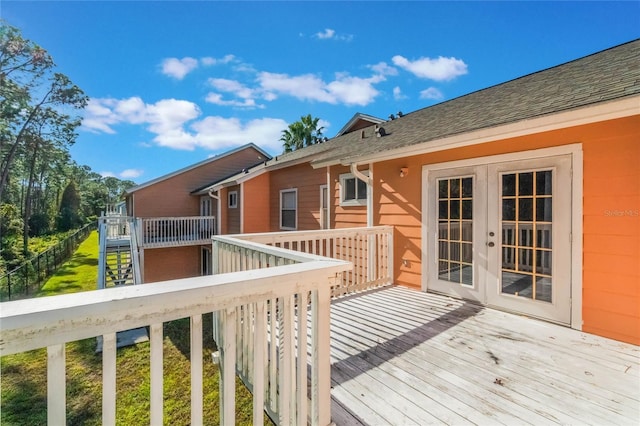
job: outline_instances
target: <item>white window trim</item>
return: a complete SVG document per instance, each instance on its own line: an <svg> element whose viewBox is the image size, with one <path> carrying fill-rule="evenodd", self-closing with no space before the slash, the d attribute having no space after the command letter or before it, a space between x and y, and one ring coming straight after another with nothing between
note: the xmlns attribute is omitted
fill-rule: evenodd
<svg viewBox="0 0 640 426"><path fill-rule="evenodd" d="M319 213L320 225L320 229L329 229L330 225L329 224L329 198L328 185L324 184L325 185L320 185L320 204ZM323 213L323 204L326 204L325 210ZM323 192L326 191L326 197L323 197ZM326 220L326 228L322 226Z"/></svg>
<svg viewBox="0 0 640 426"><path fill-rule="evenodd" d="M369 188L367 184L367 191L365 199L357 199L357 178L354 174L350 173L339 174L340 192L339 190L340 202L340 206L367 206L367 201L369 198ZM345 180L349 179L354 178L356 179L356 199L344 201L344 195ZM369 170L365 170L360 173L369 176Z"/></svg>
<svg viewBox="0 0 640 426"><path fill-rule="evenodd" d="M228 194L227 198L228 200L228 208L237 208L238 204L238 191L229 191ZM235 195L234 200L235 198L235 203L232 203L232 195Z"/></svg>
<svg viewBox="0 0 640 426"><path fill-rule="evenodd" d="M298 224L298 191L296 187L291 189L285 189L279 191L280 195L279 196L280 205L279 212L279 228L282 230L297 230ZM295 223L294 227L286 227L282 226L282 214L283 210L282 199L283 193L289 193L292 192L295 194Z"/></svg>

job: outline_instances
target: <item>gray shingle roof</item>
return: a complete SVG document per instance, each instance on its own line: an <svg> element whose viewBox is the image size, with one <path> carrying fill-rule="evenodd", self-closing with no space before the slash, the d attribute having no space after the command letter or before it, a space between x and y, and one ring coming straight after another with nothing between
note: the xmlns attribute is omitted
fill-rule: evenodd
<svg viewBox="0 0 640 426"><path fill-rule="evenodd" d="M372 126L365 130L366 137L362 140L360 131L345 134L324 143L311 159L313 163L328 163L348 160L373 154L427 142L450 136L539 117L640 94L640 39L566 63L522 77L407 114L398 119L382 123L387 135L379 138L374 135ZM314 146L295 152L299 157Z"/></svg>

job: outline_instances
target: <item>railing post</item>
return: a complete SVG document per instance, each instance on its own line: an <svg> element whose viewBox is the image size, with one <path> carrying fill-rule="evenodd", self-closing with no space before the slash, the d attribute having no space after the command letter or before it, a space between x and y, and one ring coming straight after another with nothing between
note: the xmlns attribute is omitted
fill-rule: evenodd
<svg viewBox="0 0 640 426"><path fill-rule="evenodd" d="M317 290L312 292L312 409L311 423L315 426L325 426L330 424L331 420L330 372L330 288L335 282L335 277L328 279L326 283L322 283Z"/></svg>
<svg viewBox="0 0 640 426"><path fill-rule="evenodd" d="M216 275L220 273L219 256L219 241L213 240L212 247L212 275Z"/></svg>
<svg viewBox="0 0 640 426"><path fill-rule="evenodd" d="M223 336L223 343L221 348L220 379L220 424L225 425L230 425L235 424L235 383L236 341L236 308L230 308L219 311L222 318Z"/></svg>
<svg viewBox="0 0 640 426"><path fill-rule="evenodd" d="M63 343L47 347L47 354L47 421L49 425L62 425L66 424L66 374L65 351L65 344Z"/></svg>

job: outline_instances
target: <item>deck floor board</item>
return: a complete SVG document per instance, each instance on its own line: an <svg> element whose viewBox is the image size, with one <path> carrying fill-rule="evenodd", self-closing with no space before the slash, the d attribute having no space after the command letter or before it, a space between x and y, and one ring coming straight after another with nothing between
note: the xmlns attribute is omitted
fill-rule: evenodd
<svg viewBox="0 0 640 426"><path fill-rule="evenodd" d="M485 308L476 304L399 287L386 288L338 299L332 303L331 314L332 417L336 425L485 424L551 424L640 425L640 348L534 319Z"/></svg>

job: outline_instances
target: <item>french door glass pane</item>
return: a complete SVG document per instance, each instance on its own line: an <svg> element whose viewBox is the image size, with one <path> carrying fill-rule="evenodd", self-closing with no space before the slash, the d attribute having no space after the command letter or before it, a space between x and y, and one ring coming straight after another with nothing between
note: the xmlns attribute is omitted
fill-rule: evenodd
<svg viewBox="0 0 640 426"><path fill-rule="evenodd" d="M473 232L473 177L458 177L437 180L438 194L438 279L469 286L473 285Z"/></svg>
<svg viewBox="0 0 640 426"><path fill-rule="evenodd" d="M501 180L501 220L502 246L501 289L503 293L545 302L552 302L552 270L551 266L552 256L552 180L553 174L551 170L503 174Z"/></svg>

